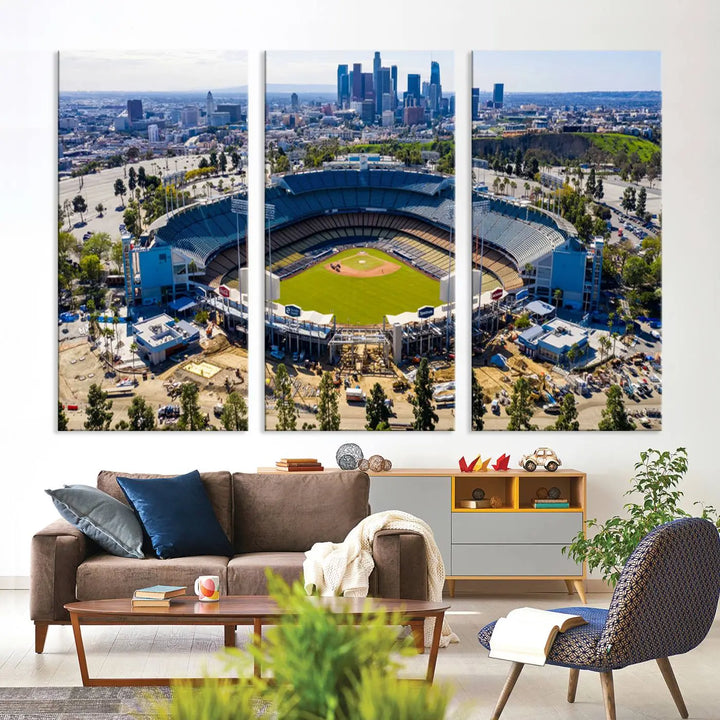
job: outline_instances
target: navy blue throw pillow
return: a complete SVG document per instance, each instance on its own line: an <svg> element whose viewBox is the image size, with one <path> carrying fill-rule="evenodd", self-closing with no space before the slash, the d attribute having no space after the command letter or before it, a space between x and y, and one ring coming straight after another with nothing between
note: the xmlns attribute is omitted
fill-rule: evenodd
<svg viewBox="0 0 720 720"><path fill-rule="evenodd" d="M206 555L232 556L234 552L216 517L198 471L192 472L172 478L156 478L142 479L117 477L117 481L131 505L138 515L149 537L157 557L164 559L189 556Z"/></svg>

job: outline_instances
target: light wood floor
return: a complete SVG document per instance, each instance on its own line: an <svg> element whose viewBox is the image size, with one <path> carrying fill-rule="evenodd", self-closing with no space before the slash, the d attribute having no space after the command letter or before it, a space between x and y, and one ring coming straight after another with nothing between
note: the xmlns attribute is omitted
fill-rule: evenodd
<svg viewBox="0 0 720 720"><path fill-rule="evenodd" d="M481 627L519 605L547 608L578 605L577 596L570 597L564 593L520 594L509 596L463 594L460 582L447 619L462 642L440 651L435 682L448 682L455 688L454 704L468 720L489 718L510 664L488 659L486 651L477 643L476 634ZM157 627L136 628L90 627L83 630L91 675L177 676L200 675L205 667L219 674L221 667L213 654L222 649L221 628ZM50 627L44 654L36 655L33 650L33 626L28 617L28 591L0 591L0 686L75 686L81 684L70 626ZM560 668L526 666L503 713L503 720L531 720L549 718L566 720L605 720L599 677L594 673L581 673L575 704L566 703L568 671ZM671 660L691 718L710 720L720 719L720 619L716 619L710 634L698 649ZM619 718L623 720L675 720L679 716L655 662L628 667L615 673L615 692ZM426 657L409 658L407 674L423 675ZM611 596L606 594L588 595L588 604L606 608ZM243 643L246 631L240 629L239 645Z"/></svg>

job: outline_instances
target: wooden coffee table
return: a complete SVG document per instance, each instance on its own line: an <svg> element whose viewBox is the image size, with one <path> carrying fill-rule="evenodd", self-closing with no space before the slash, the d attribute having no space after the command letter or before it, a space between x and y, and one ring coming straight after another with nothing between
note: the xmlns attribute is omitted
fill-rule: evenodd
<svg viewBox="0 0 720 720"><path fill-rule="evenodd" d="M260 645L263 625L274 624L286 614L272 598L264 596L224 596L217 602L198 602L194 596L174 598L169 608L132 608L130 599L113 599L66 603L65 608L70 614L83 686L136 686L169 685L172 678L90 678L81 630L81 625L164 625L223 626L225 630L225 646L234 648L236 626L253 624L254 644ZM412 629L418 651L424 653L423 624L426 618L436 618L425 679L429 684L433 681L445 611L451 606L445 604L403 599L349 598L313 598L317 602L337 613L347 613L356 619L366 610L388 613L400 612ZM253 671L259 678L261 671L260 662L256 658ZM186 680L202 680L195 678Z"/></svg>

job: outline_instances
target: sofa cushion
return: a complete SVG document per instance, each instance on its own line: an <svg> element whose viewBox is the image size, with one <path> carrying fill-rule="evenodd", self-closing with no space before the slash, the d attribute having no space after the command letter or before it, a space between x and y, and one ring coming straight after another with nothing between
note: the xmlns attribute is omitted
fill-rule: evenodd
<svg viewBox="0 0 720 720"><path fill-rule="evenodd" d="M192 595L195 579L200 575L218 575L220 579L221 594L227 594L227 558L215 556L196 556L164 560L148 558L142 560L121 558L104 554L89 557L80 565L77 572L76 591L78 601L113 598L130 598L136 589L158 584L185 586Z"/></svg>
<svg viewBox="0 0 720 720"><path fill-rule="evenodd" d="M95 487L83 485L72 485L56 490L46 490L61 516L96 542L102 548L111 554L126 557L142 558L143 531L139 521L134 512L124 504Z"/></svg>
<svg viewBox="0 0 720 720"><path fill-rule="evenodd" d="M301 552L309 550L314 543L326 541L342 542L352 528L368 514L369 479L366 473L354 471L320 474L291 473L266 475L237 473L233 474L234 516L234 546L238 553L282 551Z"/></svg>
<svg viewBox="0 0 720 720"><path fill-rule="evenodd" d="M232 510L231 473L224 471L215 472L200 472L200 478L206 491L214 512L226 536L232 538L233 525L232 520ZM100 471L97 478L97 487L101 490L129 506L127 499L117 482L117 476L141 479L163 478L174 477L171 475L117 472L113 471Z"/></svg>
<svg viewBox="0 0 720 720"><path fill-rule="evenodd" d="M305 556L304 552L266 552L237 555L228 562L227 574L228 595L267 595L268 591L265 573L266 568L271 568L274 573L279 575L289 584L302 579Z"/></svg>
<svg viewBox="0 0 720 720"><path fill-rule="evenodd" d="M149 536L156 555L162 559L201 555L233 555L232 545L223 531L214 513L198 471L193 471L184 475L170 478L141 479L118 476L117 481L127 497L130 504L138 514L144 528Z"/></svg>

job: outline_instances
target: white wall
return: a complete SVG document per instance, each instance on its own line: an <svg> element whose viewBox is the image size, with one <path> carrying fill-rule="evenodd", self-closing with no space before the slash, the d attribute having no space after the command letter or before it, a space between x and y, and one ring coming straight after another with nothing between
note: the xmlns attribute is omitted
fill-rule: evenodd
<svg viewBox="0 0 720 720"><path fill-rule="evenodd" d="M224 3L213 0L187 7L193 18L161 4L130 2L101 9L94 0L38 0L25 8L18 3L0 9L3 112L0 116L0 209L2 266L1 439L4 462L0 471L0 577L6 585L28 574L30 535L56 516L42 489L72 482L92 483L98 470L182 472L192 468L250 470L286 455L316 455L330 466L339 443L352 440L391 458L396 466L454 466L459 455L518 455L542 443L554 446L566 466L584 469L589 475L589 514L601 518L617 511L640 449L688 447L691 462L685 497L720 504L718 432L717 354L718 186L710 172L720 169L720 147L716 134L720 107L716 85L718 5L708 2L702 11L668 0L606 0L600 3L514 1L510 3L438 3L423 0L410 4L375 0L347 3L328 0ZM638 49L663 50L664 133L664 429L658 433L596 434L469 434L469 402L458 401L456 432L439 434L280 434L263 432L262 403L263 373L259 302L254 316L250 386L251 432L243 435L158 433L137 436L126 434L56 433L56 417L56 91L56 49L247 47L253 91L252 129L262 127L261 52L266 49L345 49L455 49L458 88L469 87L471 49ZM458 211L459 331L457 340L460 396L469 395L469 301L469 268L468 213ZM461 131L469 126L469 98L458 93L458 200L469 200L469 140ZM256 208L262 201L262 137L256 133L250 147ZM250 254L254 294L261 284L260 251ZM257 213L250 237L261 237ZM31 380L19 384L19 372Z"/></svg>

